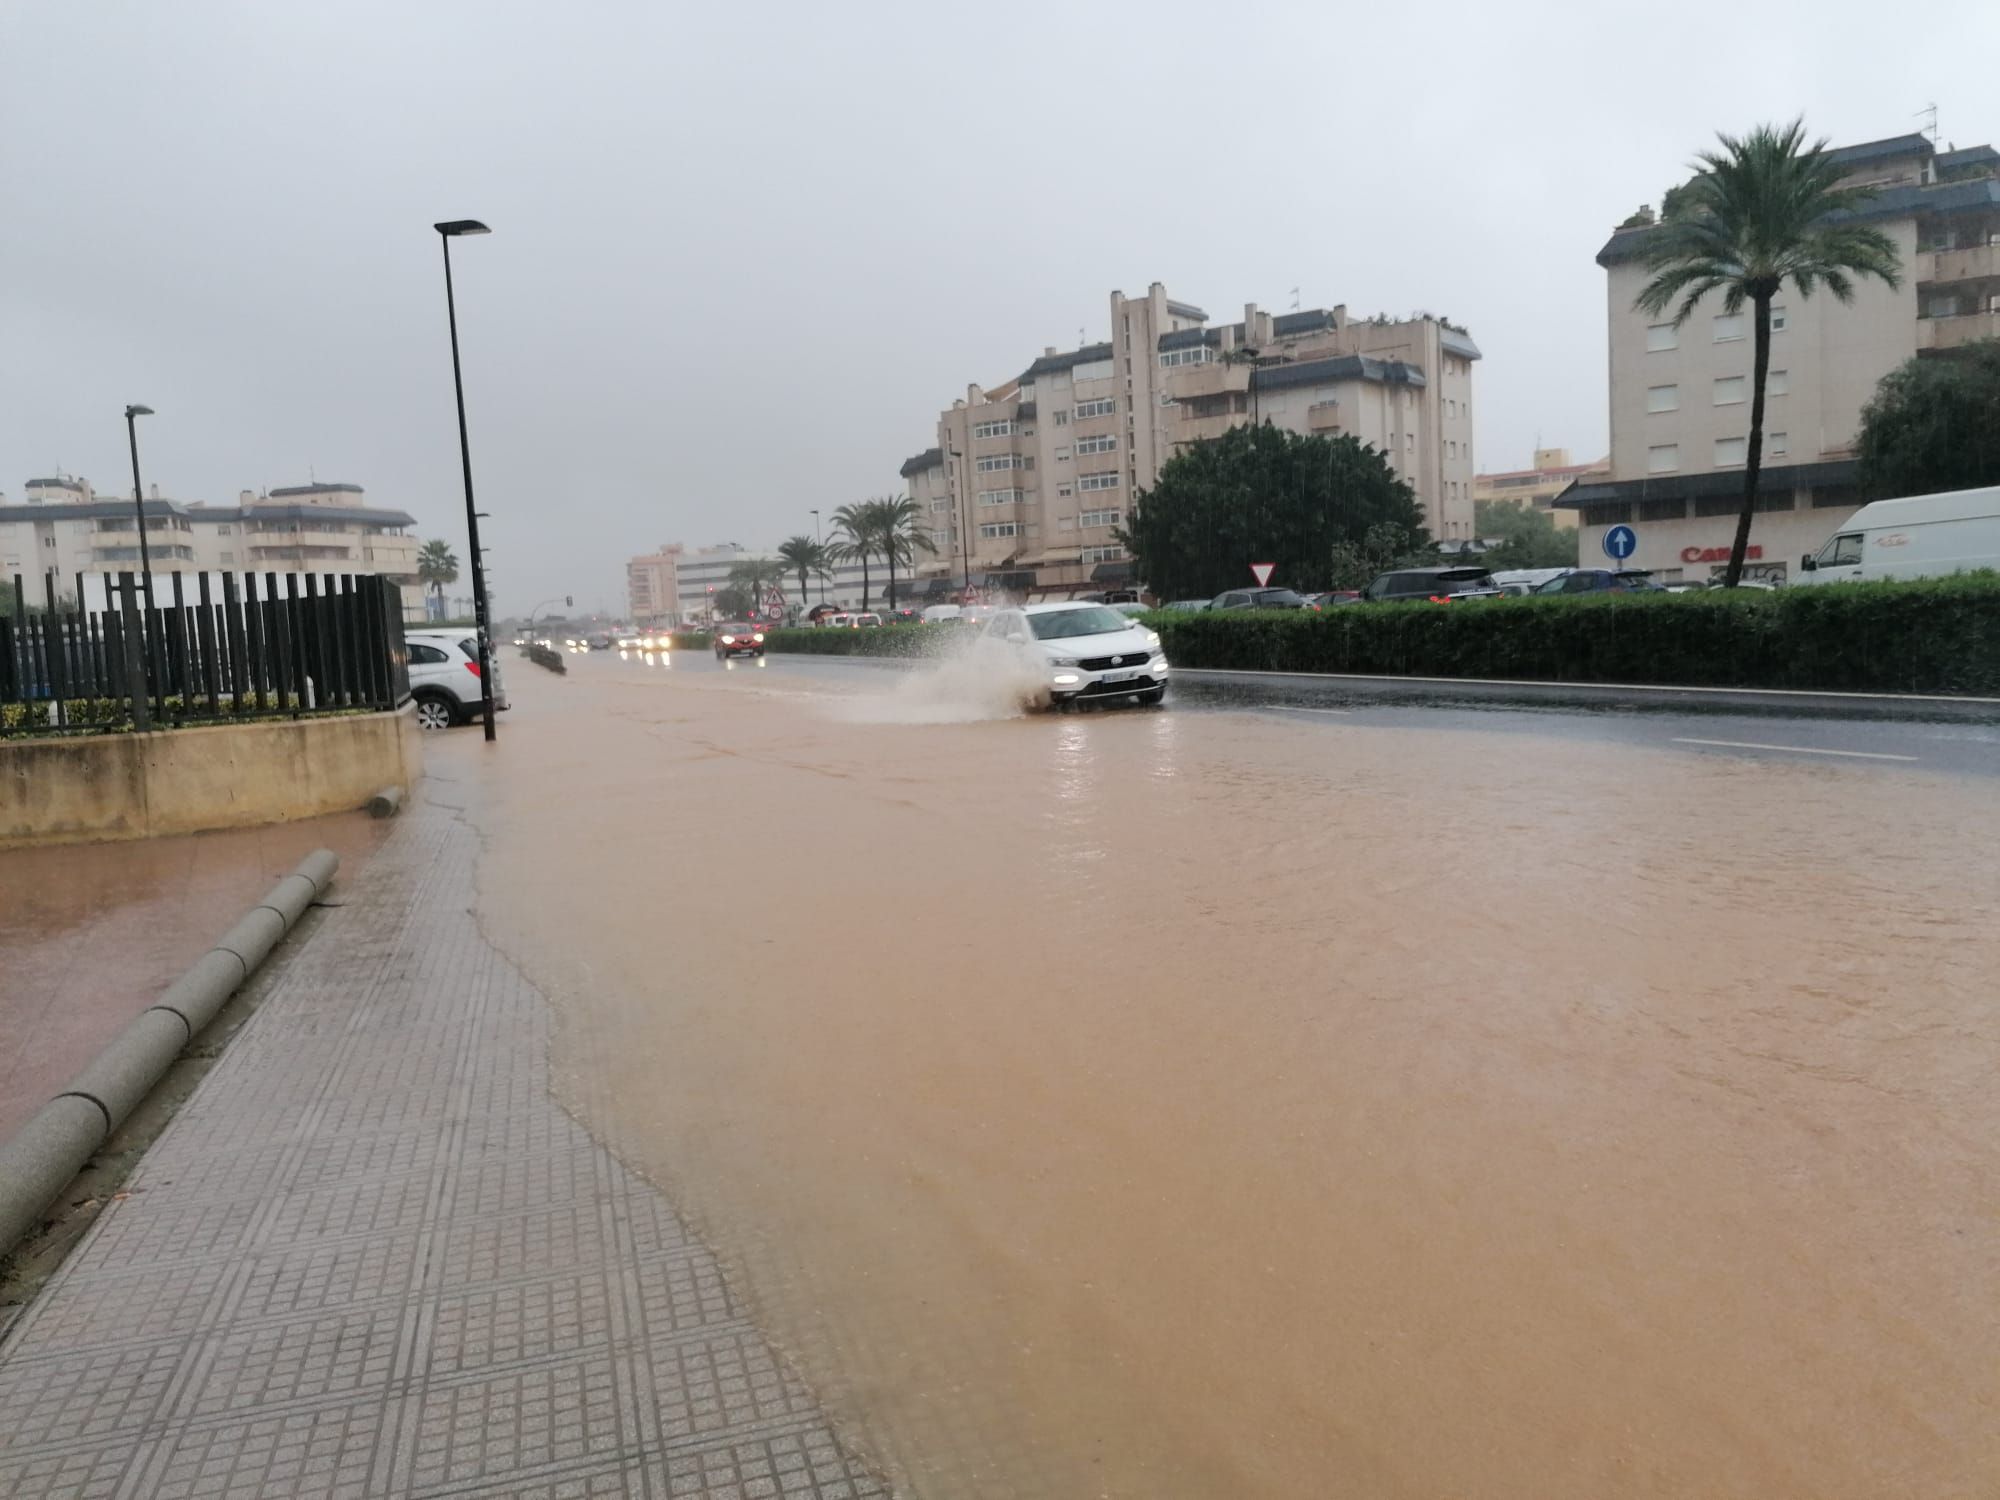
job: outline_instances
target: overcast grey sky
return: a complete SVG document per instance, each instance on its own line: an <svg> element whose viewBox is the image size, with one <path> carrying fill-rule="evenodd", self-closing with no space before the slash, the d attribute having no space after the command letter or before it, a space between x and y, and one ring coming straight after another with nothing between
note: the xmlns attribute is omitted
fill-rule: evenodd
<svg viewBox="0 0 2000 1500"><path fill-rule="evenodd" d="M624 557L664 541L766 543L811 526L807 511L889 491L955 392L1014 376L1044 346L1106 336L1106 294L1159 281L1223 319L1253 301L1450 315L1478 339L1477 456L1482 469L1524 466L1537 439L1590 458L1606 446L1603 280L1592 256L1618 218L1659 194L1714 132L1799 113L1838 144L1911 131L1929 102L1959 146L2000 139L2000 5L1944 0L1908 24L1853 0L1660 9L1547 4L1093 3L762 5L412 0L5 0L0 6L0 348L0 492L59 468L114 492L129 484L121 408L134 400L158 409L142 430L147 479L175 498L230 502L239 489L342 479L464 546L436 219L478 216L495 228L455 258L475 468L501 611L559 592L622 609Z"/></svg>

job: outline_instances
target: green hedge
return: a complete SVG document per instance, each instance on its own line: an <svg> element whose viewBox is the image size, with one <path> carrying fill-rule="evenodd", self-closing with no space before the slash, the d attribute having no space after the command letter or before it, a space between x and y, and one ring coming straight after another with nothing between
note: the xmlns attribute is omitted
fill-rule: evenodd
<svg viewBox="0 0 2000 1500"><path fill-rule="evenodd" d="M1702 591L1474 601L1447 606L1425 604L1340 606L1322 613L1157 611L1147 616L1176 666L1196 668L1900 693L2000 695L2000 578L1991 573L1920 582L1793 587L1781 590Z"/></svg>
<svg viewBox="0 0 2000 1500"><path fill-rule="evenodd" d="M766 647L772 651L800 654L907 657L932 655L945 643L961 638L961 627L945 625L896 624L864 629L821 627L783 628L766 633Z"/></svg>
<svg viewBox="0 0 2000 1500"><path fill-rule="evenodd" d="M10 735L73 733L87 729L107 733L129 732L134 728L129 704L126 699L74 698L64 700L66 724L60 728L50 719L52 700L0 703L0 728ZM173 728L184 719L196 724L210 724L233 718L274 718L287 714L296 700L268 691L264 710L258 709L254 696L247 696L239 703L230 696L221 697L213 713L203 697L188 704L178 695L167 696L153 722L157 729ZM304 709L309 717L327 717L365 713L373 710L354 708Z"/></svg>
<svg viewBox="0 0 2000 1500"><path fill-rule="evenodd" d="M712 650L713 642L711 633L703 631L675 631L670 636L670 645L672 650Z"/></svg>

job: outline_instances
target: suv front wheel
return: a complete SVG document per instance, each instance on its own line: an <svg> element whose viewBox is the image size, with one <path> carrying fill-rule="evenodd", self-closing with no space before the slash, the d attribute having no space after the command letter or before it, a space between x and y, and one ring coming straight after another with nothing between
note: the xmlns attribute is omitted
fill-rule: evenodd
<svg viewBox="0 0 2000 1500"><path fill-rule="evenodd" d="M418 727L427 731L448 729L453 726L458 718L455 706L447 695L438 693L427 693L416 696L415 710Z"/></svg>

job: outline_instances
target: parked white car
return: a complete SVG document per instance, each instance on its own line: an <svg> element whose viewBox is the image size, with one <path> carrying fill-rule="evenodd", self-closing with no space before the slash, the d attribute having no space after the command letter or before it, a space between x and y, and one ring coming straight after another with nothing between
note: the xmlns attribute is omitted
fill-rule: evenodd
<svg viewBox="0 0 2000 1500"><path fill-rule="evenodd" d="M425 730L440 730L478 718L481 705L481 684L477 636L470 631L460 629L405 631L409 681L419 727ZM495 709L503 710L509 707L500 676L497 656L490 661Z"/></svg>
<svg viewBox="0 0 2000 1500"><path fill-rule="evenodd" d="M983 633L1025 662L1045 685L1047 703L1061 708L1080 700L1128 697L1149 705L1164 699L1170 669L1158 634L1107 605L1083 603L1053 603L997 610Z"/></svg>

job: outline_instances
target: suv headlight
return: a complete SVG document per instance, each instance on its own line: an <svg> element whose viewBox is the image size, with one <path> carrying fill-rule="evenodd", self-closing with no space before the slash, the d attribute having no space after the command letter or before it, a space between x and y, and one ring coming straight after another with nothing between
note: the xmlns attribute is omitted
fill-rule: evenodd
<svg viewBox="0 0 2000 1500"><path fill-rule="evenodd" d="M1149 647L1157 652L1162 646L1162 639L1157 632L1149 629L1144 633Z"/></svg>
<svg viewBox="0 0 2000 1500"><path fill-rule="evenodd" d="M1050 665L1057 668L1076 668L1079 664L1079 659L1073 657L1057 656L1050 658Z"/></svg>

